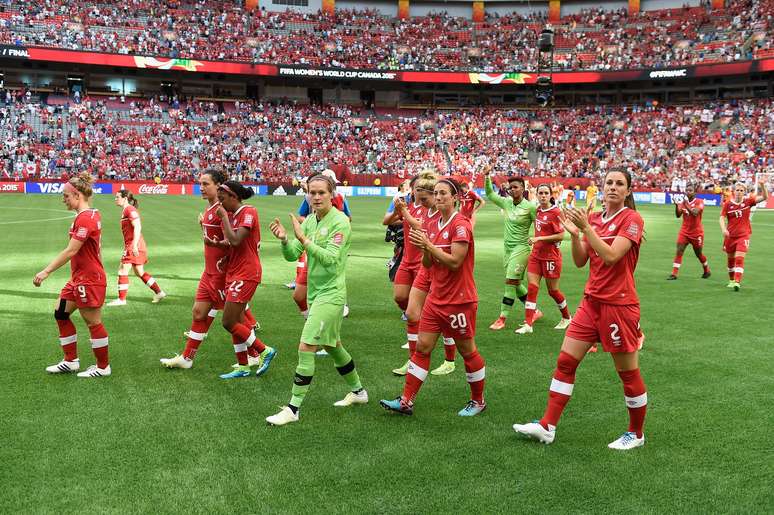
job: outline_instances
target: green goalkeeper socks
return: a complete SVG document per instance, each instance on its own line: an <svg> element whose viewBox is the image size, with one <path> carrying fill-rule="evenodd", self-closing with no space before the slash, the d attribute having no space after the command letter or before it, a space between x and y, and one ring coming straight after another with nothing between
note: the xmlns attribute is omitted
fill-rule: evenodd
<svg viewBox="0 0 774 515"><path fill-rule="evenodd" d="M517 297L517 287L514 285L506 284L502 301L501 306L500 317L507 318L510 312Z"/></svg>
<svg viewBox="0 0 774 515"><path fill-rule="evenodd" d="M300 407L309 388L315 371L315 352L298 351L299 359L295 374L294 381L292 388L292 397L289 404L296 410Z"/></svg>
<svg viewBox="0 0 774 515"><path fill-rule="evenodd" d="M353 360L347 350L342 346L338 346L336 347L328 347L327 349L329 354L332 358L335 366L340 375L343 377L352 391L358 391L362 389L362 385Z"/></svg>

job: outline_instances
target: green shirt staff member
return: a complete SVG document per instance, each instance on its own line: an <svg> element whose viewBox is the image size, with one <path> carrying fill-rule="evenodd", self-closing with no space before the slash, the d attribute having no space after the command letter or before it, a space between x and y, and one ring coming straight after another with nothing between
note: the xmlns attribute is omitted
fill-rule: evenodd
<svg viewBox="0 0 774 515"><path fill-rule="evenodd" d="M499 318L489 326L493 330L502 330L505 326L506 320L512 308L516 298L525 303L527 294L524 278L528 259L531 249L528 242L530 229L536 217L536 206L525 198L525 184L522 178L513 176L508 178L508 191L510 195L510 199L502 197L496 193L493 187L489 168L485 172L485 192L488 199L502 210L505 218L504 229L504 258L503 263L505 274L505 288ZM535 321L543 315L536 310Z"/></svg>
<svg viewBox="0 0 774 515"><path fill-rule="evenodd" d="M368 395L362 386L352 358L341 344L340 335L346 296L345 268L351 239L351 229L348 217L332 206L335 184L332 179L323 175L314 175L307 180L308 196L314 214L310 215L301 224L294 214L289 214L296 240L289 242L285 228L276 217L270 225L271 234L281 240L283 256L287 261L296 262L302 252L306 251L308 271L308 317L303 329L298 349L299 357L292 388L291 401L276 414L266 418L267 423L278 426L298 421L300 407L309 388L315 371L315 354L319 346L325 346L338 371L344 378L351 390L342 400L336 402L333 406L347 406L368 403Z"/></svg>

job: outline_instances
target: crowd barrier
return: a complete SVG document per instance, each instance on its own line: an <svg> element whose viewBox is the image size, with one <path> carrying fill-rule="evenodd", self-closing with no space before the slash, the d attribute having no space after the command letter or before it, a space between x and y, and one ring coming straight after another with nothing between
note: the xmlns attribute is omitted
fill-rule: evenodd
<svg viewBox="0 0 774 515"><path fill-rule="evenodd" d="M160 183L148 182L114 182L97 182L92 186L96 194L114 194L120 190L125 189L137 195L201 195L199 184ZM61 194L65 184L61 182L26 182L0 181L0 193L53 194ZM346 196L357 197L392 197L397 194L397 187L367 186L338 186L337 190ZM671 204L682 201L684 194L679 192L661 191L634 191L635 202L639 204ZM279 185L245 184L253 189L256 195L291 196L301 196L304 192L296 185ZM722 201L721 195L700 193L696 196L703 199L706 206L719 206ZM585 200L586 194L585 190L575 190L577 200ZM774 194L772 194L763 207L774 208ZM484 189L474 189L479 195L484 196Z"/></svg>

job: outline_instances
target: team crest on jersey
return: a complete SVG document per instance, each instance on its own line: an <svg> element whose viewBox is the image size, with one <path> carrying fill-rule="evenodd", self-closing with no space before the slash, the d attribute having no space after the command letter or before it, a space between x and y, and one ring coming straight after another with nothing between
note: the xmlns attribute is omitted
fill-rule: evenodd
<svg viewBox="0 0 774 515"><path fill-rule="evenodd" d="M212 220L213 216L211 213L208 215L208 220Z"/></svg>
<svg viewBox="0 0 774 515"><path fill-rule="evenodd" d="M615 230L616 226L615 224L611 224L609 227L609 232L613 232Z"/></svg>
<svg viewBox="0 0 774 515"><path fill-rule="evenodd" d="M329 231L328 230L328 229L324 227L320 229L320 235L323 236L327 236Z"/></svg>
<svg viewBox="0 0 774 515"><path fill-rule="evenodd" d="M548 220L548 216L546 215L544 215L543 220L546 221Z"/></svg>
<svg viewBox="0 0 774 515"><path fill-rule="evenodd" d="M449 235L448 232L449 231L445 231L442 235L443 238L446 239L447 239Z"/></svg>

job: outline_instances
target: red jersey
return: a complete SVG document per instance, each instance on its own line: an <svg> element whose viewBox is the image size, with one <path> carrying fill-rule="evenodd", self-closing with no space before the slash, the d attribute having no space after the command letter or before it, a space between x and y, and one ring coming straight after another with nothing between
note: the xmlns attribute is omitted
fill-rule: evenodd
<svg viewBox="0 0 774 515"><path fill-rule="evenodd" d="M691 201L687 201L687 197L679 206L680 211L683 219L680 231L683 235L691 238L695 238L704 234L702 222L702 217L704 206L704 200L696 197ZM694 209L699 210L695 216L691 213L690 209Z"/></svg>
<svg viewBox="0 0 774 515"><path fill-rule="evenodd" d="M474 211L475 205L476 200L480 200L480 196L476 192L470 189L465 193L461 193L459 196L459 201L460 205L459 212L464 216L470 219Z"/></svg>
<svg viewBox="0 0 774 515"><path fill-rule="evenodd" d="M225 237L222 227L222 221L216 212L220 206L220 202L217 202L207 208L202 215L202 227L204 235L212 239L219 241L223 241ZM220 260L229 254L229 249L225 249L206 245L204 247L205 269L205 273L212 274L224 274L226 270L219 270L217 265Z"/></svg>
<svg viewBox="0 0 774 515"><path fill-rule="evenodd" d="M749 196L740 203L730 200L723 205L721 212L721 216L727 216L727 227L730 237L734 239L748 237L752 234L752 230L750 222L751 208L756 205L756 200L755 196Z"/></svg>
<svg viewBox="0 0 774 515"><path fill-rule="evenodd" d="M132 224L133 220L140 220L140 216L138 211L133 205L127 205L122 212L121 223L121 228L125 245L128 246L132 244L134 237L134 228ZM144 239L140 234L140 240L138 243L138 247L141 252L145 250L146 246Z"/></svg>
<svg viewBox="0 0 774 515"><path fill-rule="evenodd" d="M237 211L229 214L229 220L234 231L241 227L245 227L249 230L248 234L237 247L231 247L226 278L227 282L239 280L261 282L262 269L259 256L260 238L260 226L257 211L252 205L242 205Z"/></svg>
<svg viewBox="0 0 774 515"><path fill-rule="evenodd" d="M410 226L407 220L403 218L404 241L408 243L404 247L404 253L401 262L401 267L409 269L414 269L421 266L422 256L422 251L409 241L409 236ZM415 218L419 223L424 225L424 221L427 214L427 208L419 204L412 203L406 206L411 217Z"/></svg>
<svg viewBox="0 0 774 515"><path fill-rule="evenodd" d="M106 285L106 275L101 260L101 217L97 209L87 209L77 214L69 232L70 238L83 242L82 246L70 260L71 268L71 282L78 284Z"/></svg>
<svg viewBox="0 0 774 515"><path fill-rule="evenodd" d="M428 300L432 300L438 304L464 304L478 301L476 285L473 276L475 256L473 234L470 221L456 211L449 220L444 224L440 216L428 229L428 236L432 243L446 253L451 254L451 247L453 242L461 242L468 243L468 252L461 266L455 272L434 260L431 269L432 282Z"/></svg>
<svg viewBox="0 0 774 515"><path fill-rule="evenodd" d="M441 218L440 212L431 208L427 210L424 214L424 218L422 222L422 227L429 235L432 229L436 227L437 223Z"/></svg>
<svg viewBox="0 0 774 515"><path fill-rule="evenodd" d="M615 265L607 266L594 250L588 245L588 251L590 263L590 271L584 293L594 299L603 303L618 305L634 305L639 303L634 280L634 273L638 260L640 244L644 228L643 219L637 211L624 207L609 218L605 218L604 213L598 212L589 214L589 222L594 231L603 241L610 246L618 235L632 241L632 247Z"/></svg>
<svg viewBox="0 0 774 515"><path fill-rule="evenodd" d="M536 214L535 223L535 236L549 236L564 232L564 228L559 218L560 210L558 206L552 206L545 210L538 208ZM538 241L533 246L532 253L536 258L544 260L556 260L561 259L561 254L560 249L561 242L554 242Z"/></svg>

